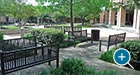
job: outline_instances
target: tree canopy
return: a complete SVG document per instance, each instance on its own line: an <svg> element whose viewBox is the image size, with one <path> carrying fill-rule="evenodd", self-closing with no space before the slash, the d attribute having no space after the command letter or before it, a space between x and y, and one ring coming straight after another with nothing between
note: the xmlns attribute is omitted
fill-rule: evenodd
<svg viewBox="0 0 140 75"><path fill-rule="evenodd" d="M0 0L1 1L0 4L0 15L3 16L16 17L14 18L26 19L30 17L31 16L35 16L39 17L47 15L51 17L56 17L54 18L63 17L70 17L70 0L35 0L38 2L38 6L27 5L23 0ZM104 7L109 7L110 1L111 0L73 0L73 4L72 2L73 8L73 16L78 17L82 19L93 19L93 18L98 16L102 10L101 8ZM45 3L48 3L48 5L45 5Z"/></svg>
<svg viewBox="0 0 140 75"><path fill-rule="evenodd" d="M27 5L19 0L1 0L0 5L0 10L1 8L0 13L0 15L3 16L13 17L21 19L25 19L29 18L29 17L34 15L35 14L35 10L32 5Z"/></svg>
<svg viewBox="0 0 140 75"><path fill-rule="evenodd" d="M102 10L101 8L104 7L108 8L110 4L110 0L73 0L73 14L74 12L73 16L78 17L82 19L93 19L93 18L98 16ZM53 9L53 14L56 18L57 15L57 17L59 16L70 17L70 0L47 0L47 2L53 7L52 11ZM46 2L43 0L36 0L42 2L42 1Z"/></svg>

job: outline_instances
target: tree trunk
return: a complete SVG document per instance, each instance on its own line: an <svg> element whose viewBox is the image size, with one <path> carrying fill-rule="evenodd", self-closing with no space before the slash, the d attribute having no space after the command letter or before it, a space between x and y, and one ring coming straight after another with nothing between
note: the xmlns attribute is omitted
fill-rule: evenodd
<svg viewBox="0 0 140 75"><path fill-rule="evenodd" d="M24 37L24 27L26 24L26 20L23 20L22 18L20 25L20 31L21 37Z"/></svg>
<svg viewBox="0 0 140 75"><path fill-rule="evenodd" d="M86 24L85 23L85 18L83 17L81 17L82 25Z"/></svg>
<svg viewBox="0 0 140 75"><path fill-rule="evenodd" d="M74 0L70 0L70 20L72 33L72 37L74 35L73 30L74 32L73 26L74 28L73 21L73 3L72 5L73 1Z"/></svg>
<svg viewBox="0 0 140 75"><path fill-rule="evenodd" d="M43 22L43 17L44 16L40 17L40 23L38 24L42 24Z"/></svg>
<svg viewBox="0 0 140 75"><path fill-rule="evenodd" d="M37 17L37 25L41 24L40 23L40 19L39 21L40 17Z"/></svg>
<svg viewBox="0 0 140 75"><path fill-rule="evenodd" d="M80 17L82 23L82 27L85 23L85 17L83 16Z"/></svg>
<svg viewBox="0 0 140 75"><path fill-rule="evenodd" d="M85 23L85 20L83 18L82 21L82 27Z"/></svg>
<svg viewBox="0 0 140 75"><path fill-rule="evenodd" d="M2 29L2 21L0 16L0 29Z"/></svg>

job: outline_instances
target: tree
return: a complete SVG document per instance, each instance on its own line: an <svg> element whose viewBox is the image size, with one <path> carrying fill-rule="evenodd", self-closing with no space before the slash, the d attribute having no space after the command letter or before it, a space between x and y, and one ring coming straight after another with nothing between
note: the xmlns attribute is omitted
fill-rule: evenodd
<svg viewBox="0 0 140 75"><path fill-rule="evenodd" d="M101 8L104 7L108 7L108 6L110 2L109 0L104 0L104 2L101 0L77 0L76 2L75 0L74 7L74 16L79 17L81 18L82 24L83 26L84 24L85 19L88 19L86 20L91 19L96 17L102 12Z"/></svg>
<svg viewBox="0 0 140 75"><path fill-rule="evenodd" d="M7 18L12 15L13 8L14 4L14 0L9 0L11 1L7 0L0 0L1 1L0 4L0 16L2 17L6 17ZM2 20L1 23L3 22ZM2 23L1 26L2 28Z"/></svg>
<svg viewBox="0 0 140 75"><path fill-rule="evenodd" d="M43 12L41 11L37 13L41 15L39 16L43 15L42 16L48 15L52 21L54 18L64 17L68 17L69 15L69 7L68 9L66 8L70 6L68 6L68 0L35 0L38 2L38 6L41 6L45 8L44 10L46 11ZM40 10L42 10L42 8L37 9ZM44 5L47 3L48 3L48 5Z"/></svg>
<svg viewBox="0 0 140 75"><path fill-rule="evenodd" d="M82 24L83 26L84 24L85 19L87 19L87 20L98 16L100 13L101 12L102 12L101 8L104 7L109 7L110 1L111 0L104 0L104 2L101 0L73 0L73 4L72 2L73 8L73 14L76 18L77 17L81 18ZM53 7L55 7L56 11L63 14L64 15L60 15L63 16L70 17L70 12L68 11L70 11L69 7L70 9L69 2L70 4L70 0L48 0Z"/></svg>
<svg viewBox="0 0 140 75"><path fill-rule="evenodd" d="M0 10L1 8L0 13L0 15L3 16L13 17L18 19L27 20L29 17L34 15L35 13L35 11L32 5L27 5L23 2L21 1L23 0L1 0L0 5Z"/></svg>

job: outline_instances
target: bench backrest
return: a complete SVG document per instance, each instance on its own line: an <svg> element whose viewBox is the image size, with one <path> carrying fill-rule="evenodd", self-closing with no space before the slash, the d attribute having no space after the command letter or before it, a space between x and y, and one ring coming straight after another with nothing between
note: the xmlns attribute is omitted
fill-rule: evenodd
<svg viewBox="0 0 140 75"><path fill-rule="evenodd" d="M17 39L12 39L0 41L0 50L2 50L6 51L10 49L10 50L13 49L18 49L30 47L34 47L36 43L34 43L36 42L31 39L19 38L15 38Z"/></svg>
<svg viewBox="0 0 140 75"><path fill-rule="evenodd" d="M126 33L119 33L121 34L109 35L108 44L109 46L114 45L116 45L125 41Z"/></svg>
<svg viewBox="0 0 140 75"><path fill-rule="evenodd" d="M64 33L67 32L72 31L71 26L45 26L45 28L51 28L58 29L64 32ZM75 31L81 31L82 29L82 27L80 27L74 26L73 29Z"/></svg>
<svg viewBox="0 0 140 75"><path fill-rule="evenodd" d="M64 26L64 32L67 32L72 31L71 26ZM82 29L82 27L73 27L73 30L76 31L81 31Z"/></svg>
<svg viewBox="0 0 140 75"><path fill-rule="evenodd" d="M26 68L40 64L50 61L56 60L59 61L59 49L58 44L53 44L51 45L41 46L37 47L33 47L27 48L16 50L11 51L1 52L1 69L2 75L3 75L16 71ZM56 64L58 65L59 63L57 62Z"/></svg>
<svg viewBox="0 0 140 75"><path fill-rule="evenodd" d="M78 37L87 37L87 30L81 30L77 31L73 31L73 36ZM72 36L72 31L69 31L68 34L68 36Z"/></svg>

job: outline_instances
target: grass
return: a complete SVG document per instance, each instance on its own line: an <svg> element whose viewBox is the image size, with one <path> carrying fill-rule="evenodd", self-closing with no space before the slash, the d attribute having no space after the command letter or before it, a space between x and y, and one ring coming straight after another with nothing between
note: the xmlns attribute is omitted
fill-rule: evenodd
<svg viewBox="0 0 140 75"><path fill-rule="evenodd" d="M86 28L90 28L90 26L88 25L82 25L84 26L80 25L79 26L79 27Z"/></svg>
<svg viewBox="0 0 140 75"><path fill-rule="evenodd" d="M2 28L10 30L18 30L20 28L16 26L2 26Z"/></svg>

